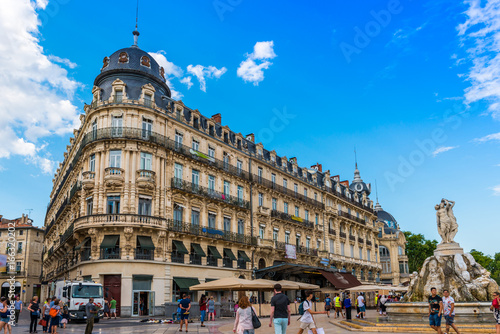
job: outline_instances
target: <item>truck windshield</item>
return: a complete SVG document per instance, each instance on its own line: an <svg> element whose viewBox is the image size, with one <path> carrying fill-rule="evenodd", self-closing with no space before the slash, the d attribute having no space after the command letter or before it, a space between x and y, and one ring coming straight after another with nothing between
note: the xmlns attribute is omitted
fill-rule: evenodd
<svg viewBox="0 0 500 334"><path fill-rule="evenodd" d="M78 285L74 285L72 291L73 289L73 293L72 297L75 298L102 298L103 296L103 290L102 286L92 285L84 285L80 286Z"/></svg>

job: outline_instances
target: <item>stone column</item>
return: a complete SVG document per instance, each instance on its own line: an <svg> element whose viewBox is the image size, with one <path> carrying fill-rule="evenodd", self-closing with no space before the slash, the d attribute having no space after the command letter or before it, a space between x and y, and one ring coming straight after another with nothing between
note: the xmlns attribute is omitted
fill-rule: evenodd
<svg viewBox="0 0 500 334"><path fill-rule="evenodd" d="M136 179L137 178L133 177L130 180L130 188L128 189L129 197L129 205L130 211L134 210L133 211L135 214L136 202ZM129 159L131 160L131 164L129 164L132 176L136 173L137 167L137 152L135 151L130 151L130 155Z"/></svg>
<svg viewBox="0 0 500 334"><path fill-rule="evenodd" d="M130 180L134 177L133 173L136 172L130 169L130 157L131 151L125 150L124 153L124 162L122 167L124 170L124 176L123 199L123 203L122 207L123 209L123 213L132 213L130 212L132 208L130 204L129 195L129 188Z"/></svg>

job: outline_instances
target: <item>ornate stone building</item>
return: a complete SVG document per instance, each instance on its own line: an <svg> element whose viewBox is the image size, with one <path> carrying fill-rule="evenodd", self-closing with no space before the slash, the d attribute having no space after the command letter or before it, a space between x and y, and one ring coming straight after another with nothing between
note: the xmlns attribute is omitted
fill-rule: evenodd
<svg viewBox="0 0 500 334"><path fill-rule="evenodd" d="M280 156L255 141L253 134L244 136L221 124L221 114L208 117L172 98L164 76L164 71L151 56L134 45L117 51L104 59L101 72L94 81L92 104L85 105L81 128L75 130L55 176L46 217L46 231L43 275L49 289L53 281L59 279L86 279L103 282L107 295L117 298L122 316L138 315L138 300L145 299L148 314L162 313L161 304L175 300L193 284L230 276L255 278L259 270L285 263L342 270L354 274L363 282L375 281L380 275L379 246L373 202L369 199L370 187L361 181L357 168L355 182L342 181L318 164L309 168L299 167L297 159Z"/></svg>
<svg viewBox="0 0 500 334"><path fill-rule="evenodd" d="M6 271L0 272L1 296L7 296L10 286L8 279L14 276L15 294L20 296L21 300L25 302L29 301L34 295L40 296L41 290L40 278L42 271L42 252L43 246L44 230L32 225L33 221L23 214L20 218L12 219L3 218L0 214L0 244L1 254L15 255L15 260L11 266L7 265ZM11 229L14 227L13 235L9 233L9 228Z"/></svg>

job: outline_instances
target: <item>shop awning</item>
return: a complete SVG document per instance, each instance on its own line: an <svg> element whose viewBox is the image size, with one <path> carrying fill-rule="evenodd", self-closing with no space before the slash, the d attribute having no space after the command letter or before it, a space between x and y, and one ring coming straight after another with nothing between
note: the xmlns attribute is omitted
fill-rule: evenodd
<svg viewBox="0 0 500 334"><path fill-rule="evenodd" d="M243 251L239 250L238 253L238 257L242 259L246 262L250 262L251 261L250 259L245 252L246 251Z"/></svg>
<svg viewBox="0 0 500 334"><path fill-rule="evenodd" d="M214 246L208 246L208 250L209 250L212 256L213 257L217 259L221 259L222 257L218 251L218 249Z"/></svg>
<svg viewBox="0 0 500 334"><path fill-rule="evenodd" d="M178 253L185 254L189 254L189 253L182 241L174 240L173 239L173 244L174 244L176 248Z"/></svg>
<svg viewBox="0 0 500 334"><path fill-rule="evenodd" d="M196 254L202 257L206 257L206 255L204 251L200 245L198 244L191 244L191 245L193 248Z"/></svg>
<svg viewBox="0 0 500 334"><path fill-rule="evenodd" d="M117 235L105 235L103 240L100 246L100 248L115 248L117 243L119 239L119 236Z"/></svg>
<svg viewBox="0 0 500 334"><path fill-rule="evenodd" d="M80 244L78 244L75 248L75 250L80 250L90 239L90 237L85 238Z"/></svg>
<svg viewBox="0 0 500 334"><path fill-rule="evenodd" d="M155 247L150 236L138 236L137 239L138 243L142 249L155 249Z"/></svg>
<svg viewBox="0 0 500 334"><path fill-rule="evenodd" d="M329 272L322 270L318 270L328 281L334 285L336 289L346 289L362 285L362 284L356 277L349 273L333 272Z"/></svg>
<svg viewBox="0 0 500 334"><path fill-rule="evenodd" d="M237 259L231 249L224 248L224 256L229 258L233 261L236 261Z"/></svg>
<svg viewBox="0 0 500 334"><path fill-rule="evenodd" d="M176 284L178 285L181 290L187 290L192 286L200 284L198 278L190 278L178 277L174 277L173 279Z"/></svg>

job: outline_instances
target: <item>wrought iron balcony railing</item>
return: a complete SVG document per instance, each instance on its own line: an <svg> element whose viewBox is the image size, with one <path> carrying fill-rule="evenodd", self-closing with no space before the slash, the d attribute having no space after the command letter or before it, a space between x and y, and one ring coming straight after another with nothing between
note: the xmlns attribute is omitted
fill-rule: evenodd
<svg viewBox="0 0 500 334"><path fill-rule="evenodd" d="M283 220L295 223L304 227L310 228L314 228L314 223L310 221L282 212L276 210L272 210L271 213L271 217L277 218Z"/></svg>
<svg viewBox="0 0 500 334"><path fill-rule="evenodd" d="M135 259L142 260L154 260L154 249L150 249L136 248L135 251Z"/></svg>

